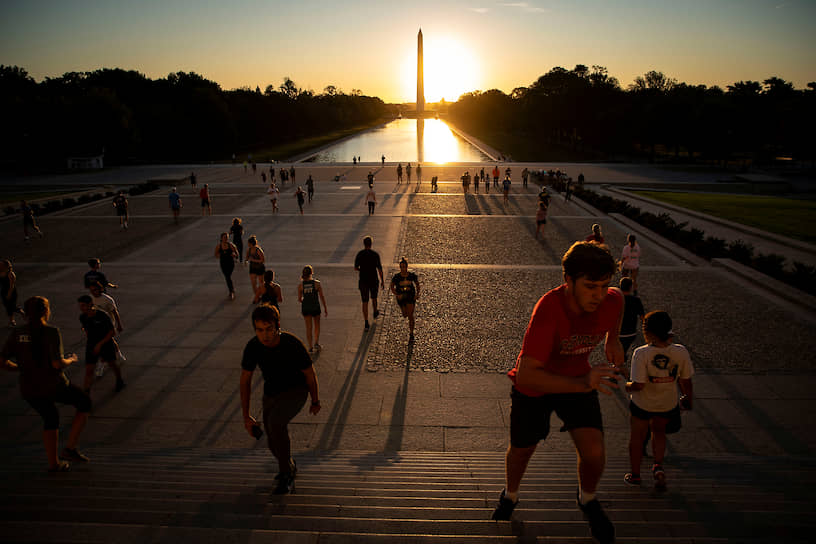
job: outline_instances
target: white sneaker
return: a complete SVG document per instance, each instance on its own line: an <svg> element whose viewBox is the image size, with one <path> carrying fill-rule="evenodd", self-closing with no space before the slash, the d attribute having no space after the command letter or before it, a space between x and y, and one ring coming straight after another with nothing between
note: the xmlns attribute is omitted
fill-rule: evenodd
<svg viewBox="0 0 816 544"><path fill-rule="evenodd" d="M96 377L102 377L107 367L107 363L103 362L99 362L96 366L95 373Z"/></svg>

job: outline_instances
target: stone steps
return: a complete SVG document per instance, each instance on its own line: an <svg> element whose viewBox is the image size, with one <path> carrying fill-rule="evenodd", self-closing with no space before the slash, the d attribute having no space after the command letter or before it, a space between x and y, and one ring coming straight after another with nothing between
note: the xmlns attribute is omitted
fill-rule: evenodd
<svg viewBox="0 0 816 544"><path fill-rule="evenodd" d="M0 450L5 462L0 470L0 533L4 542L299 542L314 544L402 542L432 543L475 542L590 542L587 525L575 504L575 459L573 454L541 452L532 459L523 484L521 501L510 523L489 520L503 481L502 453L429 453L303 452L296 455L299 471L294 494L283 497L272 495L276 466L269 453L261 449L224 451L189 448L138 451L102 446L88 452L93 458L89 465L73 465L71 473L45 474L39 448ZM816 477L816 464L807 459L707 456L705 461L680 457L667 466L670 491L659 495L647 485L634 489L621 482L629 462L624 458L610 458L601 486L601 500L616 526L619 542L707 543L712 542L804 542L816 527L810 490Z"/></svg>

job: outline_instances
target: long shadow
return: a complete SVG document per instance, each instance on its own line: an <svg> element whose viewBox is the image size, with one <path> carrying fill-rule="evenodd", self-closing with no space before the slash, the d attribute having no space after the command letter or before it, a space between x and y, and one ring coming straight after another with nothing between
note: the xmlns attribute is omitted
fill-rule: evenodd
<svg viewBox="0 0 816 544"><path fill-rule="evenodd" d="M361 242L365 229L370 217L366 214L361 216L355 225L348 229L345 236L338 244L335 250L329 259L329 263L340 263L343 258L351 247Z"/></svg>
<svg viewBox="0 0 816 544"><path fill-rule="evenodd" d="M332 450L337 449L350 408L353 400L360 374L363 368L367 353L378 324L374 323L369 331L363 334L346 378L339 392L320 438L317 442L316 449L321 450Z"/></svg>
<svg viewBox="0 0 816 544"><path fill-rule="evenodd" d="M477 196L468 193L464 195L467 212L470 215L482 215L481 207Z"/></svg>
<svg viewBox="0 0 816 544"><path fill-rule="evenodd" d="M409 376L414 346L413 342L409 342L406 355L404 376L402 384L396 393L392 409L392 416L388 435L384 449L387 452L396 452L401 449L404 430L407 402Z"/></svg>
<svg viewBox="0 0 816 544"><path fill-rule="evenodd" d="M352 198L351 202L343 209L341 213L345 214L350 213L357 207L361 212L365 209L364 205L365 199L365 195L359 195L358 197Z"/></svg>

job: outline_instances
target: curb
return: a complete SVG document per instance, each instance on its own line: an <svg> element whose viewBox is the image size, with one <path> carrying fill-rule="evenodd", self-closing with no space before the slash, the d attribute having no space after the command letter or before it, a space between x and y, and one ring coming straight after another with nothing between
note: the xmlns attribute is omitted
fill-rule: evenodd
<svg viewBox="0 0 816 544"><path fill-rule="evenodd" d="M711 262L712 266L726 269L727 271L740 277L767 291L772 293L799 307L807 310L811 312L816 312L816 297L808 294L760 272L728 258L715 258Z"/></svg>

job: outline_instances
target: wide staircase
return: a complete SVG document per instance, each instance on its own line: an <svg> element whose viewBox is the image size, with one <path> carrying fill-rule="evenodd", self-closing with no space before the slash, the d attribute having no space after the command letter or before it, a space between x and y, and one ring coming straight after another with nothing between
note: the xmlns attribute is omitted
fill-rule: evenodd
<svg viewBox="0 0 816 544"><path fill-rule="evenodd" d="M503 457L502 453L447 452L304 452L297 455L299 471L293 495L273 496L275 464L266 450L160 449L131 450L109 447L88 449L93 461L61 474L46 474L40 446L0 450L3 461L0 512L0 542L119 543L180 542L245 543L284 542L319 544L401 542L419 543L490 542L591 542L587 526L575 504L575 456L570 453L537 452L523 481L521 501L511 522L494 522L489 519L503 482ZM703 458L674 458L667 468L668 492L655 493L645 460L643 488L630 488L621 480L628 467L626 458L610 458L601 488L601 500L617 528L618 542L695 544L718 542L771 543L812 542L816 523L814 493L816 462L806 458L707 456Z"/></svg>

